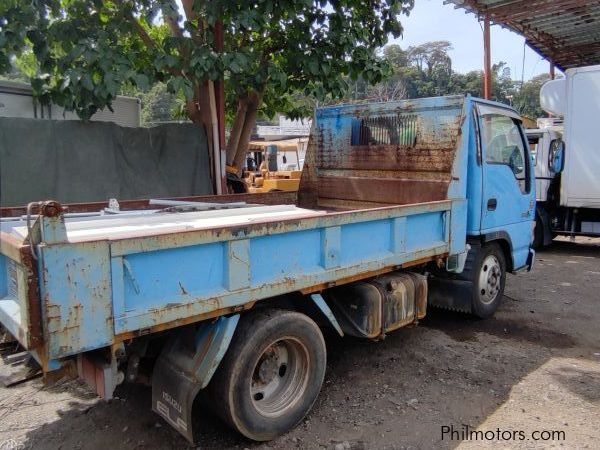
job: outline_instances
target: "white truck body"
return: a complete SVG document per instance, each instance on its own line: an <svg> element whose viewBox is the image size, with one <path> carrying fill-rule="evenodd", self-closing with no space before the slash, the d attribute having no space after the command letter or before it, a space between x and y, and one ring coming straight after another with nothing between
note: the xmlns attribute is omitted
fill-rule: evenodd
<svg viewBox="0 0 600 450"><path fill-rule="evenodd" d="M549 82L541 89L541 102L542 108L555 115L564 117L564 140L566 145L564 170L562 174L560 200L561 206L576 208L600 208L600 141L599 136L600 128L600 66L593 66L568 70L565 78Z"/></svg>
<svg viewBox="0 0 600 450"><path fill-rule="evenodd" d="M527 130L527 134L534 160L536 183L536 198L537 202L546 202L548 199L548 192L552 181L556 175L551 169L548 162L550 157L550 147L553 140L559 139L563 139L563 130L562 126L545 126L541 125L538 129L533 129Z"/></svg>
<svg viewBox="0 0 600 450"><path fill-rule="evenodd" d="M550 244L555 235L582 236L600 237L600 141L598 137L600 121L600 65L567 70L565 78L551 81L543 86L540 93L541 107L554 117L538 120L538 129L526 131L532 151L536 155L535 168L537 195L535 238L534 246L539 248Z"/></svg>

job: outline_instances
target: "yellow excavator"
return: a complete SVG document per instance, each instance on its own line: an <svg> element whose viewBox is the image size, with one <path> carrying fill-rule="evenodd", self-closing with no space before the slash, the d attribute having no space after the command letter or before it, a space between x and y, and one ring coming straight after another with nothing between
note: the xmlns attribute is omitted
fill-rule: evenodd
<svg viewBox="0 0 600 450"><path fill-rule="evenodd" d="M302 156L306 147L307 139L302 138L277 141L251 141L248 148L246 163L247 168L243 179L249 193L263 193L277 191L295 192L299 189L303 160Z"/></svg>

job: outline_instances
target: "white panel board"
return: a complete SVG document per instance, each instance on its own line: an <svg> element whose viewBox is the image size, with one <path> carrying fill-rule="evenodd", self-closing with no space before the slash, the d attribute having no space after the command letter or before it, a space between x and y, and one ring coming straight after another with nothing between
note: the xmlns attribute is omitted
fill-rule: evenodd
<svg viewBox="0 0 600 450"><path fill-rule="evenodd" d="M564 206L577 207L600 208L600 66L577 69L567 72L568 86L568 111L565 124L566 134L566 158L565 171L562 182L561 202Z"/></svg>

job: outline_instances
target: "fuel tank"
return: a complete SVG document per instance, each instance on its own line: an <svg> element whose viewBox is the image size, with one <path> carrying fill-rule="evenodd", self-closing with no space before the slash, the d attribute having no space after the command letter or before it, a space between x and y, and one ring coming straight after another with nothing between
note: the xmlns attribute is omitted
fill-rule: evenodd
<svg viewBox="0 0 600 450"><path fill-rule="evenodd" d="M387 333L407 325L412 324L425 317L426 312L428 291L427 278L422 275L410 272L395 272L364 282L359 282L331 289L326 294L329 303L344 333L349 335L371 339L382 339Z"/></svg>

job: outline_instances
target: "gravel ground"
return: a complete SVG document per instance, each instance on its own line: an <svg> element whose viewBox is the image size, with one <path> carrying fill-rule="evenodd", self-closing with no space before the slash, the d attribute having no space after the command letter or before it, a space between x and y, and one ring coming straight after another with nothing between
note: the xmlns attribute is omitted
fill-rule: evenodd
<svg viewBox="0 0 600 450"><path fill-rule="evenodd" d="M400 330L380 343L328 336L328 368L323 389L310 415L295 430L270 443L254 444L233 433L209 413L199 412L200 448L278 449L299 448L360 449L475 448L498 446L505 448L597 448L600 438L600 240L578 239L575 244L565 240L558 241L548 250L538 253L535 272L509 276L503 305L495 318L485 321L474 320L460 315L432 310L419 327ZM150 390L141 386L124 386L117 391L118 398L110 402L99 401L79 382L71 382L44 389L39 380L34 380L10 389L0 388L0 449L179 449L188 447L187 442L150 411Z"/></svg>

